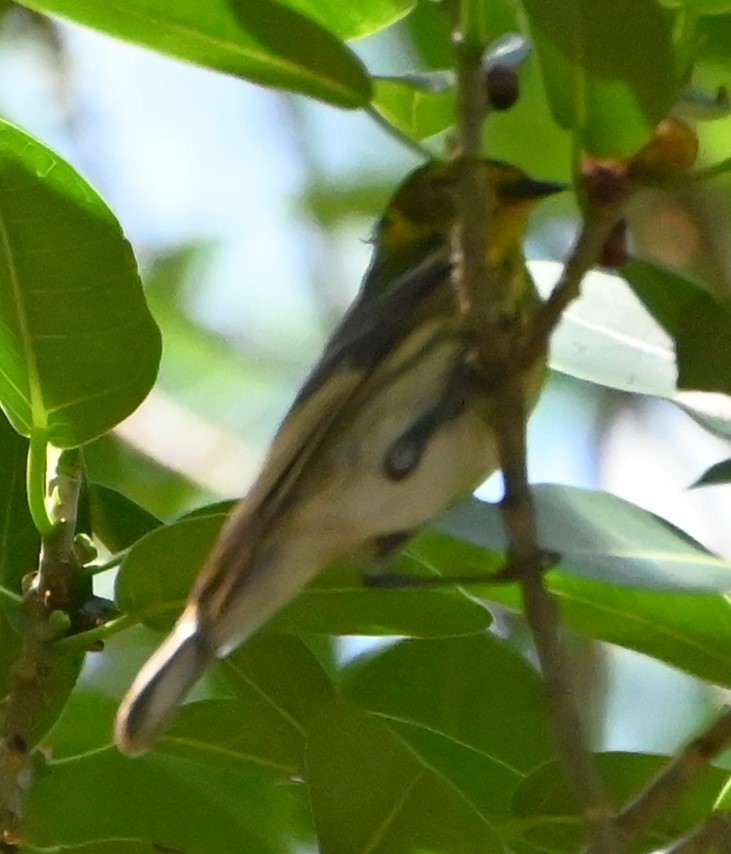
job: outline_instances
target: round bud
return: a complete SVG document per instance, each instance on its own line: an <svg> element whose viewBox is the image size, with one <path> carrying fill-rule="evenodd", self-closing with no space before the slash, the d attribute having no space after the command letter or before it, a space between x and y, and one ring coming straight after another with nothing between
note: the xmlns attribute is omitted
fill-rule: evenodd
<svg viewBox="0 0 731 854"><path fill-rule="evenodd" d="M648 183L657 183L678 178L692 167L698 155L698 138L694 130L678 119L672 117L662 121L656 128L652 139L630 162L630 169L632 176Z"/></svg>
<svg viewBox="0 0 731 854"><path fill-rule="evenodd" d="M497 111L503 111L512 108L518 100L520 92L518 71L514 68L503 64L493 64L485 70L485 86L489 107Z"/></svg>

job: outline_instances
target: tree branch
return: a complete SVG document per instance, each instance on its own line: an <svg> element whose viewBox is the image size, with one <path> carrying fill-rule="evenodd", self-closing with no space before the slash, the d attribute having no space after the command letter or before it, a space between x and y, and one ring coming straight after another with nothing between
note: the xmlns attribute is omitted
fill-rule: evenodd
<svg viewBox="0 0 731 854"><path fill-rule="evenodd" d="M622 808L616 817L616 824L622 835L623 842L629 849L660 815L669 811L691 787L706 770L710 762L731 744L731 707L727 707L718 719L704 732L668 763L665 769L661 772L631 801ZM670 849L674 851L706 851L706 848L681 847ZM726 815L724 825L726 834L729 833L729 819ZM713 828L706 830L703 825L696 833L711 832ZM710 823L716 826L711 819Z"/></svg>
<svg viewBox="0 0 731 854"><path fill-rule="evenodd" d="M731 814L725 813L714 813L690 834L670 848L665 850L665 854L721 854L728 850L731 833Z"/></svg>
<svg viewBox="0 0 731 854"><path fill-rule="evenodd" d="M482 126L487 110L481 46L469 31L464 2L455 27L458 85L459 158L465 168L457 190L458 223L456 288L467 331L475 342L479 367L491 388L499 455L505 487L503 510L509 545L508 564L521 585L526 617L540 659L550 719L560 760L576 795L588 827L593 854L615 854L619 848L610 804L586 744L566 655L560 641L558 607L543 583L544 556L538 546L534 510L526 470L526 431L525 372L545 356L548 339L566 305L578 294L581 277L597 260L607 238L619 217L621 204L599 205L594 216L590 216L558 286L525 334L518 323L506 323L499 313L512 282L504 281L487 262L490 216L494 201L478 167L482 158Z"/></svg>
<svg viewBox="0 0 731 854"><path fill-rule="evenodd" d="M60 650L54 641L68 632L73 604L78 600L77 584L85 575L74 551L77 506L81 481L80 455L76 451L62 453L54 480L50 485L52 501L50 516L51 528L44 533L38 570L24 591L21 612L25 624L20 655L12 666L9 692L3 703L0 724L0 845L11 851L19 842L19 828L25 797L32 778L32 749L56 719L76 681L84 654Z"/></svg>

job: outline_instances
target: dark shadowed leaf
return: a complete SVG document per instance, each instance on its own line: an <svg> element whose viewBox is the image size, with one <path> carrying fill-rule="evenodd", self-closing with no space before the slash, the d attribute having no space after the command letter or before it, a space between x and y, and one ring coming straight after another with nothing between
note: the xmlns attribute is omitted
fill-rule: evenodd
<svg viewBox="0 0 731 854"><path fill-rule="evenodd" d="M238 769L240 773L257 772L287 780L303 773L303 758L305 739L312 720L334 696L332 684L315 658L302 641L294 637L265 635L253 638L219 665L219 671L235 694L233 698L190 703L183 707L170 730L163 735L157 747L162 752L196 760L218 768Z"/></svg>
<svg viewBox="0 0 731 854"><path fill-rule="evenodd" d="M392 854L408 851L447 851L451 854L471 854L476 851L494 854L503 850L494 829L480 817L471 804L434 768L417 755L381 719L349 705L334 703L316 719L308 741L306 757L307 779L319 841L323 852L368 851Z"/></svg>
<svg viewBox="0 0 731 854"><path fill-rule="evenodd" d="M23 830L24 836L31 845L62 847L121 839L146 843L148 851L180 851L186 854L239 854L242 850L278 854L288 851L291 839L300 837L303 826L301 797L297 786L274 786L261 777L207 767L169 756L154 755L135 760L122 757L113 747L71 759L39 766L26 808Z"/></svg>
<svg viewBox="0 0 731 854"><path fill-rule="evenodd" d="M514 649L488 634L457 638L404 641L377 654L356 661L345 670L343 692L350 699L379 716L420 756L458 789L488 821L509 813L510 795L523 776L553 755L542 709L542 691L538 675Z"/></svg>
<svg viewBox="0 0 731 854"><path fill-rule="evenodd" d="M585 840L579 809L572 791L565 781L556 762L551 762L539 769L521 784L514 799L514 810L517 818L516 829L522 829L525 840L545 847L540 850L573 851L579 850ZM710 768L700 781L695 783L677 804L654 824L651 834L644 839L645 845L642 850L653 850L662 844L667 844L687 832L707 815L727 775L719 768ZM628 753L604 753L594 756L613 803L623 803L634 795L668 764L670 757Z"/></svg>
<svg viewBox="0 0 731 854"><path fill-rule="evenodd" d="M482 605L459 590L388 590L370 588L364 582L363 569L353 564L339 566L325 572L298 597L273 618L269 630L278 632L342 634L435 635L466 633L484 630L491 622L490 614ZM151 628L167 630L181 610L187 594L211 547L225 518L224 513L209 515L195 515L153 532L137 542L123 564L117 579L116 592L117 605L121 610L138 618Z"/></svg>

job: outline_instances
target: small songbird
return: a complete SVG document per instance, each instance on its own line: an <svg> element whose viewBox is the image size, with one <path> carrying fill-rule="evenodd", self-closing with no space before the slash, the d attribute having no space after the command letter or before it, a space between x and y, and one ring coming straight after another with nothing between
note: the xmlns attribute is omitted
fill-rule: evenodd
<svg viewBox="0 0 731 854"><path fill-rule="evenodd" d="M357 552L380 558L399 549L416 529L472 490L498 467L488 390L478 376L451 280L452 231L456 221L454 193L458 174L454 163L432 162L410 174L394 195L376 229L373 258L356 300L335 331L276 434L257 481L233 511L188 598L187 605L168 638L143 667L118 711L115 736L120 750L132 755L146 752L174 714L176 708L209 665L252 635L324 568L339 559ZM539 200L566 187L531 179L515 166L485 160L483 176L493 189L495 202L489 225L488 264L507 282L512 304L505 309L519 319L528 318L539 302L523 256L522 241L529 214ZM542 383L545 368L540 363L526 379L526 398L532 407Z"/></svg>

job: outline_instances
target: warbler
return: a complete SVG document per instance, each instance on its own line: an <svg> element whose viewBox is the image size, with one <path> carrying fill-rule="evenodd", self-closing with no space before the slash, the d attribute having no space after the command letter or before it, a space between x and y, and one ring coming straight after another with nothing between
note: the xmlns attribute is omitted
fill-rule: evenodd
<svg viewBox="0 0 731 854"><path fill-rule="evenodd" d="M256 631L325 567L342 557L361 551L381 557L399 549L414 530L473 489L498 467L488 392L477 376L451 280L451 238L456 219L455 204L456 166L436 161L414 171L397 190L376 228L373 257L357 298L330 339L275 436L258 479L232 513L191 592L186 607L168 638L145 664L120 708L114 736L123 753L143 754L169 722L178 704L215 658L225 656ZM530 211L541 198L566 188L562 185L532 180L514 166L486 160L482 167L496 197L490 224L489 263L510 281L516 312L529 312L538 299L524 261L521 242ZM541 367L526 393L535 398L544 373Z"/></svg>

